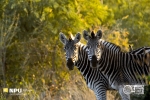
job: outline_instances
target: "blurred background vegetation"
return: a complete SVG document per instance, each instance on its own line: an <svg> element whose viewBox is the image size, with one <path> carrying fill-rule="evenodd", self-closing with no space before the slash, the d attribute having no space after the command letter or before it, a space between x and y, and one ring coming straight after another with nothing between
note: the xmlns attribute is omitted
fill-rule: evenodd
<svg viewBox="0 0 150 100"><path fill-rule="evenodd" d="M142 46L150 46L150 41L149 43L150 35L150 4L149 0L0 0L0 100L67 100L93 100L95 97L92 91L88 89L85 83L83 78L77 69L69 72L66 66L65 55L63 50L63 46L59 40L59 32L63 32L68 36L71 32L74 36L77 32L81 32L85 29L89 31L94 30L95 32L100 28L103 32L103 38L108 41L112 42L122 47L122 51L128 51L129 43L135 49ZM24 95L8 95L2 92L3 87L12 88L24 88L30 90ZM138 95L132 96L133 100L147 100L146 98L150 97L150 87L145 87L145 95ZM108 100L110 99L121 100L116 91L108 91ZM83 39L82 41L84 44L85 42Z"/></svg>

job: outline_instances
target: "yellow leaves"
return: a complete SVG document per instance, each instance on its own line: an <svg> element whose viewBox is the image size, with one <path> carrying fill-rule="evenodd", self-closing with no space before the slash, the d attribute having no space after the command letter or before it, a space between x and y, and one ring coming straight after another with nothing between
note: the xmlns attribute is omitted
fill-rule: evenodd
<svg viewBox="0 0 150 100"><path fill-rule="evenodd" d="M130 16L128 15L127 15L123 17L122 20L126 19Z"/></svg>
<svg viewBox="0 0 150 100"><path fill-rule="evenodd" d="M123 37L128 37L129 33L130 32L124 31L126 32L123 32L122 36L123 34Z"/></svg>
<svg viewBox="0 0 150 100"><path fill-rule="evenodd" d="M111 19L112 18L108 15L110 14L111 16L111 11L110 13L109 10L107 6L101 5L100 1L98 0L92 0L88 1L84 0L80 1L81 0L76 0L76 4L78 4L77 11L80 12L81 16L82 14L83 24L85 28L90 28L94 26L101 25L103 23L107 23L109 19L110 21ZM109 16L110 18L108 19Z"/></svg>
<svg viewBox="0 0 150 100"><path fill-rule="evenodd" d="M7 35L6 31L3 36L5 37Z"/></svg>
<svg viewBox="0 0 150 100"><path fill-rule="evenodd" d="M41 78L42 83L45 84L45 79Z"/></svg>
<svg viewBox="0 0 150 100"><path fill-rule="evenodd" d="M142 12L139 12L138 15L143 18L143 16Z"/></svg>
<svg viewBox="0 0 150 100"><path fill-rule="evenodd" d="M150 85L150 75L145 77L144 75L144 77L146 80L146 84Z"/></svg>
<svg viewBox="0 0 150 100"><path fill-rule="evenodd" d="M128 37L129 33L126 31L121 32L119 31L113 31L112 33L108 34L107 39L106 40L115 44L121 47L123 51L128 51L129 47L129 42L128 44L129 40Z"/></svg>
<svg viewBox="0 0 150 100"><path fill-rule="evenodd" d="M59 4L56 2L54 2L53 6L55 9L59 7Z"/></svg>
<svg viewBox="0 0 150 100"><path fill-rule="evenodd" d="M20 85L23 85L23 82L19 82Z"/></svg>
<svg viewBox="0 0 150 100"><path fill-rule="evenodd" d="M35 77L34 73L33 75L32 75L34 79Z"/></svg>
<svg viewBox="0 0 150 100"><path fill-rule="evenodd" d="M44 8L44 11L47 12L51 13L52 11L53 10L49 7Z"/></svg>
<svg viewBox="0 0 150 100"><path fill-rule="evenodd" d="M60 76L66 81L70 80L69 79L69 74L65 72L60 72Z"/></svg>

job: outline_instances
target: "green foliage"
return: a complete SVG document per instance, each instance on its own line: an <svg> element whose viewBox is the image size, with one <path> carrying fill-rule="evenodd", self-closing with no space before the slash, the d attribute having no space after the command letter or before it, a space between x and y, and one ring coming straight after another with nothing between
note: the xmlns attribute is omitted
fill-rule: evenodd
<svg viewBox="0 0 150 100"><path fill-rule="evenodd" d="M62 49L62 45L59 41L58 34L61 30L65 33L75 33L84 29L90 29L98 25L111 24L112 19L113 15L110 9L109 9L103 5L101 5L99 1L95 1L93 0L89 2L84 0L81 1L77 0L71 1L73 0L56 0L58 1L50 0L2 0L0 3L4 5L0 7L1 19L1 33L1 43L0 48L6 48L0 51L6 55L1 55L1 63L3 70L0 70L0 72L6 72L2 76L4 77L1 82L7 82L1 87L16 88L26 88L31 90L34 92L29 92L24 98L31 98L35 96L35 98L39 98L38 94L39 95L44 91L54 91L50 94L53 96L57 94L60 88L66 84L69 80L72 73L73 75L76 71L69 73L65 63L65 57ZM4 56L7 60L2 60ZM12 97L13 100L17 97ZM2 37L6 35L6 37L2 38ZM91 9L96 9L92 11Z"/></svg>
<svg viewBox="0 0 150 100"><path fill-rule="evenodd" d="M94 0L87 1L85 0L80 0L70 1L72 0L67 1L63 0L64 1L59 0L56 2L57 1L52 1L50 6L45 8L44 10L47 15L48 13L48 20L52 29L51 30L52 32L57 33L61 31L65 32L66 33L70 32L72 33L76 33L77 31L81 31L86 28L89 28L94 27L98 25L106 24L107 23L111 24L110 20L111 21L113 17L111 10L104 6L100 4L101 3L97 0L96 1ZM109 18L109 22L108 20ZM92 9L94 10L91 10Z"/></svg>
<svg viewBox="0 0 150 100"><path fill-rule="evenodd" d="M121 20L122 22L122 23L121 27L125 29L130 33L129 35L130 43L134 44L134 46L135 48L143 46L150 46L149 40L150 36L150 32L149 34L150 28L149 30L150 22L150 17L149 19L150 13L150 4L149 0L120 0L116 0L116 2L109 0L105 0L104 3L105 4L109 6L110 9L111 7L114 13L114 18L117 20Z"/></svg>
<svg viewBox="0 0 150 100"><path fill-rule="evenodd" d="M103 35L104 40L111 42L121 47L121 50L124 52L128 52L129 50L129 38L128 40L129 32L125 29L121 28L120 25L121 22L119 20L117 23L116 21L116 25L115 23L111 28L107 29L109 28L102 28L104 32L104 37ZM132 45L131 43L130 45Z"/></svg>

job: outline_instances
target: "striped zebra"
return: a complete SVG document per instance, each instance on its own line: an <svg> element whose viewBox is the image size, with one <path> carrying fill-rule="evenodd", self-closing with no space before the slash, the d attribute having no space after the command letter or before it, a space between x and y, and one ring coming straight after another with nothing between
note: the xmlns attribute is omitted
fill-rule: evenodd
<svg viewBox="0 0 150 100"><path fill-rule="evenodd" d="M130 100L130 95L128 94L123 93L123 89L125 85L134 85L141 84L145 85L145 81L143 77L144 76L146 76L150 74L150 70L149 63L150 63L149 58L150 53L145 50L147 49L142 48L138 50L133 51L126 53L121 51L120 47L115 45L115 44L105 41L101 39L102 35L102 33L100 29L95 36L94 32L91 32L91 36L89 36L87 31L83 31L83 36L86 41L87 39L87 45L88 49L87 50L88 58L90 61L90 65L95 68L99 67L98 68L105 76L108 79L109 83L110 86L118 91L121 96L122 99L125 100Z"/></svg>
<svg viewBox="0 0 150 100"><path fill-rule="evenodd" d="M68 66L69 70L73 70L74 66L76 66L79 71L80 71L84 78L88 87L92 90L93 90L96 96L97 100L106 100L106 90L111 89L109 85L108 86L108 81L105 76L101 73L100 73L98 69L96 70L97 69L92 69L90 66L90 61L88 60L88 56L86 52L87 48L87 47L79 42L81 38L81 37L80 33L76 34L75 38L73 40L72 38L66 39L65 35L62 33L60 33L59 38L60 36L60 41L63 43L65 52L66 54L67 68Z"/></svg>
<svg viewBox="0 0 150 100"><path fill-rule="evenodd" d="M132 50L134 49L130 46L129 45L130 51L129 53L134 54L144 54L145 52L145 54L150 52L150 47L141 47L135 50Z"/></svg>

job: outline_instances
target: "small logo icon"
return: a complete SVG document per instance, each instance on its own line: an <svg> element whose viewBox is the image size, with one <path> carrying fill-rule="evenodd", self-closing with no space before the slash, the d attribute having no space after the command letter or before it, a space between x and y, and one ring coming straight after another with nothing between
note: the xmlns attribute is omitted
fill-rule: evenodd
<svg viewBox="0 0 150 100"><path fill-rule="evenodd" d="M8 88L3 88L3 92L6 93L8 93Z"/></svg>
<svg viewBox="0 0 150 100"><path fill-rule="evenodd" d="M134 86L135 94L144 94L144 86L140 85L136 85L138 86Z"/></svg>
<svg viewBox="0 0 150 100"><path fill-rule="evenodd" d="M132 94L130 93L139 94L144 94L144 85L125 85L123 89L123 92L126 94Z"/></svg>
<svg viewBox="0 0 150 100"><path fill-rule="evenodd" d="M129 85L125 85L123 89L123 92L126 94L131 94L132 92L132 87Z"/></svg>

